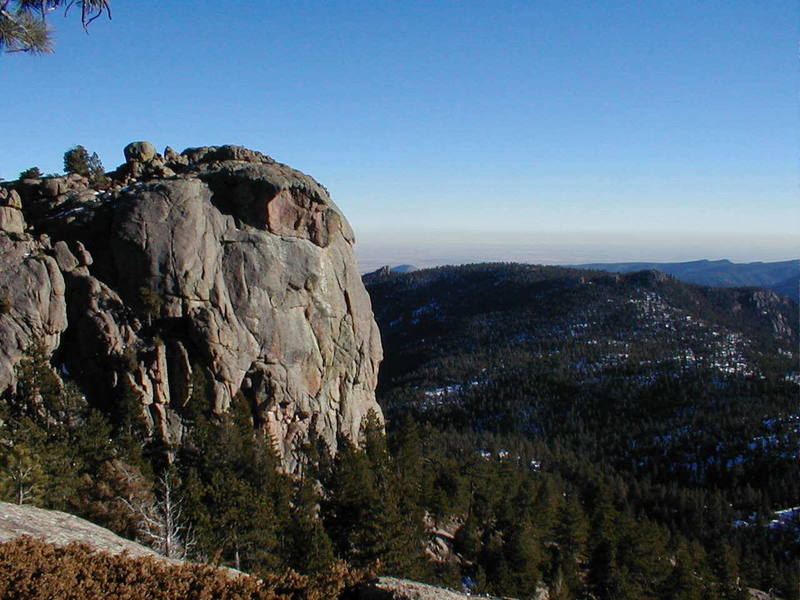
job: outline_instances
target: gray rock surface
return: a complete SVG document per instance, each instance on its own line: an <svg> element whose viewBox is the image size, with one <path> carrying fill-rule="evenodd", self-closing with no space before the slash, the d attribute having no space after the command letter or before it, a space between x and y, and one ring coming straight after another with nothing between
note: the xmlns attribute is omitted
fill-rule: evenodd
<svg viewBox="0 0 800 600"><path fill-rule="evenodd" d="M52 352L59 346L61 336L67 325L65 282L56 260L47 253L52 250L47 236L36 239L29 235L0 229L0 315L0 391L16 386L15 368L34 339L41 339L48 350Z"/></svg>
<svg viewBox="0 0 800 600"><path fill-rule="evenodd" d="M64 546L74 543L86 544L100 551L115 554L126 552L132 557L152 557L178 564L182 561L170 560L139 544L121 537L106 529L76 516L58 511L42 509L27 505L19 505L0 502L0 542L6 542L19 537L26 536L59 546Z"/></svg>
<svg viewBox="0 0 800 600"><path fill-rule="evenodd" d="M197 369L211 381L214 411L225 412L240 391L249 402L257 425L270 434L287 470L298 467L292 452L306 439L312 424L334 450L338 433L357 439L361 423L371 409L381 415L373 394L382 353L378 330L353 255L354 234L323 186L308 176L255 151L235 146L193 148L179 155L170 149L161 157L149 144L140 141L125 148L127 163L114 172L110 191L91 191L86 180L55 178L17 182L28 222L0 233L0 296L9 295L13 314L0 317L0 389L14 385L13 368L33 336L44 336L96 404L116 402L126 393L136 394L152 436L168 444L179 444L184 433L180 413L190 396ZM47 234L53 241L36 239L28 233ZM16 193L5 187L6 199Z"/></svg>
<svg viewBox="0 0 800 600"><path fill-rule="evenodd" d="M478 597L414 581L392 577L380 577L374 582L361 588L358 592L358 600L467 600ZM549 594L546 588L540 587L530 596L536 600L549 600ZM487 596L478 596L487 600L500 600Z"/></svg>
<svg viewBox="0 0 800 600"><path fill-rule="evenodd" d="M157 154L156 148L150 142L142 141L140 142L132 142L125 147L123 151L126 161L130 161L149 162L155 158Z"/></svg>
<svg viewBox="0 0 800 600"><path fill-rule="evenodd" d="M42 509L28 505L22 505L0 502L0 544L24 536L62 547L75 543L87 545L96 551L114 555L125 554L131 558L152 558L158 561L178 566L192 563L189 561L166 557L140 544L117 535L109 530L71 514L58 511ZM232 578L247 576L240 571L227 567L216 567L219 572Z"/></svg>
<svg viewBox="0 0 800 600"><path fill-rule="evenodd" d="M23 233L25 228L25 223L21 208L21 200L19 194L14 190L9 190L0 188L0 230L10 233Z"/></svg>

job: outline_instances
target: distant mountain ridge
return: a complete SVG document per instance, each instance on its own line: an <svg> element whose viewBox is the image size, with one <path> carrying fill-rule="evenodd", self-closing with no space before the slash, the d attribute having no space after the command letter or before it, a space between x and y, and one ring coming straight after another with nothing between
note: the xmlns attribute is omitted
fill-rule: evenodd
<svg viewBox="0 0 800 600"><path fill-rule="evenodd" d="M686 282L717 287L760 287L770 289L784 296L797 300L800 296L800 259L772 262L735 263L725 259L720 260L702 260L670 263L646 262L597 263L573 265L574 268L623 273L645 270L656 270L666 273Z"/></svg>

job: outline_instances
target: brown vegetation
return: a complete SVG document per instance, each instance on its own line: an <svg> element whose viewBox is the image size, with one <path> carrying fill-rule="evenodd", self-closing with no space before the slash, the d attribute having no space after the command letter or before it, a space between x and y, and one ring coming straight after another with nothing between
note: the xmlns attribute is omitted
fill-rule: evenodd
<svg viewBox="0 0 800 600"><path fill-rule="evenodd" d="M62 600L96 600L100 598L115 598L131 600L318 600L340 598L371 575L366 572L352 569L344 563L337 563L326 573L311 578L292 571L279 575L266 575L260 578L210 566L193 564L173 565L150 557L132 558L126 555L112 555L97 552L87 545L76 544L60 547L26 537L0 544L0 597L21 600L33 600L43 598L58 598Z"/></svg>

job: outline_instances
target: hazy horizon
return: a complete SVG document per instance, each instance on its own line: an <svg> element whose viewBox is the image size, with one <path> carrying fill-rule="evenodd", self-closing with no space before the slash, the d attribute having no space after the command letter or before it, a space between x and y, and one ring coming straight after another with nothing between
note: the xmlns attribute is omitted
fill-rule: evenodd
<svg viewBox="0 0 800 600"><path fill-rule="evenodd" d="M642 232L636 236L628 232L554 232L550 231L504 232L437 230L424 231L372 230L356 234L355 251L361 272L369 272L386 265L394 266L409 264L419 268L481 262L515 262L554 265L572 265L592 263L645 262L679 262L726 259L736 263L786 261L800 258L795 235L762 235L743 233L692 234L668 232Z"/></svg>

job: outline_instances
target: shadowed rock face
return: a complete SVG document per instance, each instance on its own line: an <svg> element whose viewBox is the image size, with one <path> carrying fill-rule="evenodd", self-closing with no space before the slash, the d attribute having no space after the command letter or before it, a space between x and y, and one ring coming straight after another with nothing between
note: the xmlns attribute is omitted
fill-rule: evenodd
<svg viewBox="0 0 800 600"><path fill-rule="evenodd" d="M213 409L224 412L240 390L250 402L257 423L272 435L287 470L297 467L291 451L306 438L311 424L335 449L337 432L356 439L362 420L371 409L381 414L374 397L378 365L382 357L379 333L352 252L353 232L325 189L312 178L256 152L232 146L189 149L179 155L168 148L164 157L152 153L152 147L139 142L126 148L127 163L112 174L113 188L98 194L78 178L26 180L2 191L1 205L8 205L9 216L0 222L0 244L5 244L0 265L0 297L10 295L13 311L0 317L0 389L15 385L12 368L33 336L45 336L51 349L97 404L120 398L126 389L138 398L154 438L178 445L184 431L178 414L192 393L193 372L202 370L213 386ZM18 203L21 194L29 232L23 233L10 204ZM33 256L21 263L7 259L15 253ZM50 240L38 240L29 233L48 234Z"/></svg>
<svg viewBox="0 0 800 600"><path fill-rule="evenodd" d="M40 338L48 350L52 351L58 346L61 334L66 328L65 282L55 258L55 250L47 236L34 237L24 233L25 224L20 207L19 196L13 191L0 188L0 390L14 383L15 376L14 367L34 336Z"/></svg>

